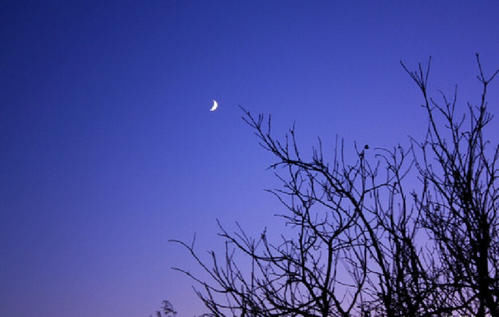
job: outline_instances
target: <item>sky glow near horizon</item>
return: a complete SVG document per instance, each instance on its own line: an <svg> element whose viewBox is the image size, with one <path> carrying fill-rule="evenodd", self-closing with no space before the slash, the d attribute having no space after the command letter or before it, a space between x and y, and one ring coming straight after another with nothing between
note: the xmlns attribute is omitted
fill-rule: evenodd
<svg viewBox="0 0 499 317"><path fill-rule="evenodd" d="M273 158L261 148L251 130L242 122L239 104L253 113L272 113L274 134L281 137L296 121L297 139L306 153L321 135L323 145L333 147L336 136L344 137L346 152L353 153L353 141L373 147L408 143L408 136L422 136L426 124L417 87L399 65L401 59L412 69L432 55L431 90L451 93L457 83L460 106L480 100L474 53L480 53L484 69L489 72L499 67L498 1L420 1L408 4L396 1L7 1L0 5L0 88L0 152L2 156L0 167L0 316L43 316L148 316L158 309L163 299L169 299L182 316L191 316L204 311L191 288L193 281L169 268L176 265L196 273L197 267L185 250L168 242L169 238L190 241L196 232L198 250L222 250L223 243L217 236L216 218L230 229L236 220L250 233L257 234L266 226L270 236L273 228L280 228L274 215L283 209L265 189L279 185L267 167ZM499 84L497 80L491 86L489 103L497 113ZM209 112L213 98L221 105L214 113ZM494 121L489 135L498 135L498 123Z"/></svg>

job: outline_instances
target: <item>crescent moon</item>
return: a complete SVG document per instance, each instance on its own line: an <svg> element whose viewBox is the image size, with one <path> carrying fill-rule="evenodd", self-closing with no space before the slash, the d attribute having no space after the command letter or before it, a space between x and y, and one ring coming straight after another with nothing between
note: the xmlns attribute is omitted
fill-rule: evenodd
<svg viewBox="0 0 499 317"><path fill-rule="evenodd" d="M218 102L215 100L213 100L213 104L210 110L211 111L213 112L214 111L218 108Z"/></svg>

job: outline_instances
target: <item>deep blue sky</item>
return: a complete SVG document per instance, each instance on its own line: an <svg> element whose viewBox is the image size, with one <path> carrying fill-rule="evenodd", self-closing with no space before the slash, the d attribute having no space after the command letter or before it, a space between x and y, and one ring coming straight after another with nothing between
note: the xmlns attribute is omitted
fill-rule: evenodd
<svg viewBox="0 0 499 317"><path fill-rule="evenodd" d="M403 58L411 67L433 55L432 85L449 93L457 83L463 100L478 100L474 52L480 52L486 70L499 66L499 2L493 1L148 1L1 1L0 10L0 316L149 316L165 297L171 300L184 317L201 312L188 279L169 268L173 265L196 269L186 252L166 240L174 238L188 241L197 232L199 250L222 247L216 235L216 217L229 226L237 220L252 233L266 225L271 230L279 205L263 190L275 184L272 174L265 170L272 158L260 148L250 129L240 119L239 104L255 113L272 113L277 135L282 135L295 120L301 144L307 149L319 134L326 144L333 144L336 135L343 136L349 146L355 140L381 147L407 142L407 135L420 135L425 126L418 90L398 64ZM491 87L491 105L497 110L499 85ZM219 111L209 112L212 98L220 101Z"/></svg>

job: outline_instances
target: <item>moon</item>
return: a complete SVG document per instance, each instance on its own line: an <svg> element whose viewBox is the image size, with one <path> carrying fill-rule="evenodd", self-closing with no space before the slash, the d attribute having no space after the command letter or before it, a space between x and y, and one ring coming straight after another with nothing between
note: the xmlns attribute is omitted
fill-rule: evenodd
<svg viewBox="0 0 499 317"><path fill-rule="evenodd" d="M210 110L211 111L213 112L214 111L218 108L218 102L215 100L213 100L213 104Z"/></svg>

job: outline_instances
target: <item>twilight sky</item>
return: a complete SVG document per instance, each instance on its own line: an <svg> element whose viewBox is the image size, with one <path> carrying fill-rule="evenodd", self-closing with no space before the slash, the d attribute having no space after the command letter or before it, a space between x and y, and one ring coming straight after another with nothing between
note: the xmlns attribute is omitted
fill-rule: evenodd
<svg viewBox="0 0 499 317"><path fill-rule="evenodd" d="M272 113L276 135L281 135L296 121L299 142L307 150L320 134L325 145L333 145L336 135L344 137L347 145L367 143L375 147L407 143L408 135L420 136L425 126L420 94L398 62L402 59L411 67L433 55L431 86L449 93L457 83L462 102L479 100L474 53L480 52L486 71L499 67L499 2L495 1L130 1L6 1L0 7L0 316L34 316L148 316L159 308L161 301L167 297L184 317L203 312L187 278L169 268L177 265L196 272L196 266L184 250L168 242L171 238L189 241L197 233L197 250L221 250L222 242L216 235L216 218L231 228L236 220L254 234L266 225L271 232L280 206L264 189L277 185L271 172L266 170L273 158L259 147L251 130L242 121L238 104L255 113ZM499 85L497 81L491 87L490 104L497 110ZM221 104L217 112L208 112L213 98Z"/></svg>

